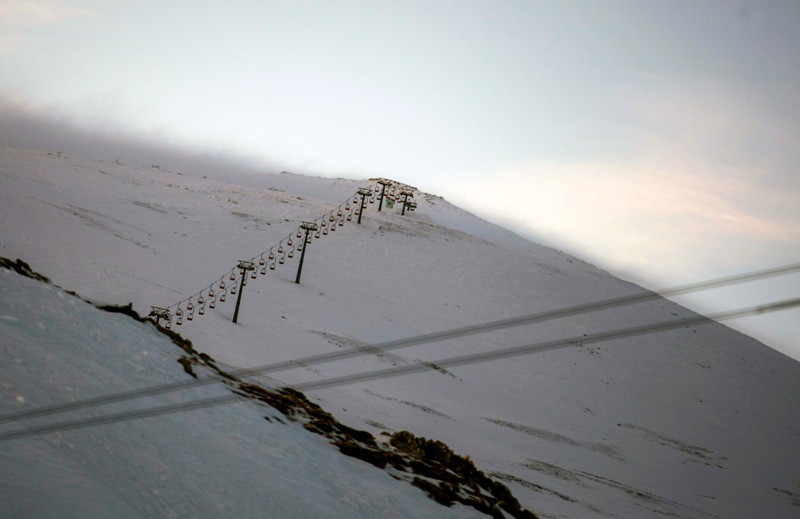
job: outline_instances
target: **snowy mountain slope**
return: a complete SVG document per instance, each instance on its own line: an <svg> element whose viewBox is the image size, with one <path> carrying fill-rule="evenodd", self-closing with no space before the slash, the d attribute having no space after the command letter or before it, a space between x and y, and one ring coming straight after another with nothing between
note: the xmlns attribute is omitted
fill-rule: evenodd
<svg viewBox="0 0 800 519"><path fill-rule="evenodd" d="M794 516L800 491L800 419L797 414L800 377L798 363L722 325L712 324L511 359L330 389L310 394L345 423L374 430L404 430L443 440L509 485L523 505L547 517L697 517ZM403 217L396 208L378 214L371 205L360 227L352 222L308 246L301 285L293 284L297 258L245 287L238 326L230 323L234 308L230 301L178 330L226 366L255 366L387 340L634 293L641 289L561 252L508 238L507 231L474 222L476 218L437 198L417 193L418 210ZM146 313L151 305L168 306L207 287L242 259L248 259L290 234L301 220L314 220L368 182L308 178L289 174L264 176L264 187L247 187L154 169L49 155L44 152L4 149L0 161L2 227L1 255L24 258L63 286L96 300L127 303ZM300 382L601 331L694 315L669 301L657 301L405 349L260 377L262 383Z"/></svg>
<svg viewBox="0 0 800 519"><path fill-rule="evenodd" d="M477 513L458 505L448 510L427 499L422 492L361 461L340 456L332 446L297 425L280 421L281 414L242 398L240 403L7 441L0 442L0 516L5 517L354 517L473 517ZM176 361L182 352L155 329L118 314L108 314L56 288L0 269L0 343L5 361L0 368L0 415L35 407L182 380L188 376ZM231 394L221 383L80 412L82 418ZM19 430L19 425L5 422L0 432ZM28 427L50 422L46 418L27 421Z"/></svg>

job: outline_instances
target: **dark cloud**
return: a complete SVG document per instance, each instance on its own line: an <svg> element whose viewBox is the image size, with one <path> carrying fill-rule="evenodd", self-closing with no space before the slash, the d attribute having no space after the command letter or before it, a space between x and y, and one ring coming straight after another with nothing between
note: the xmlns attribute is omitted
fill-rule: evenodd
<svg viewBox="0 0 800 519"><path fill-rule="evenodd" d="M102 126L97 124L90 128L60 114L52 113L0 96L0 145L57 151L70 155L107 160L118 160L124 163L145 166L158 165L164 169L217 179L235 180L249 184L255 182L256 177L265 173L282 171L290 168L277 162L268 162L261 159L250 159L213 151L183 149L171 142L163 142L111 126Z"/></svg>

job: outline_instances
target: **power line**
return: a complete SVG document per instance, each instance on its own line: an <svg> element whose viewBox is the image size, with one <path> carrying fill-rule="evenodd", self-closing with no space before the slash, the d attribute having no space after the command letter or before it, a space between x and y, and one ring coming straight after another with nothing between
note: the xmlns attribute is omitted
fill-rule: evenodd
<svg viewBox="0 0 800 519"><path fill-rule="evenodd" d="M637 303L672 295L678 295L711 288L717 288L749 281L782 275L800 270L800 263L796 263L667 288L658 293L650 291L547 311L472 325L395 340L361 346L354 349L312 355L301 358L231 371L232 376L245 377L276 372L299 367L304 367L367 355L381 353L405 347L439 341L560 318ZM159 394L215 383L221 380L217 376L200 379L164 384L65 403L0 416L0 423L23 420Z"/></svg>
<svg viewBox="0 0 800 519"><path fill-rule="evenodd" d="M434 361L436 365L443 367L453 367L536 353L569 347L577 347L589 343L594 343L652 333L673 329L783 310L800 306L800 297L769 304L722 312L708 316L698 316L667 321L660 323L624 328L590 335L524 345L486 352L463 355ZM194 409L198 409L240 401L237 395L227 395L176 404L172 404L133 411L127 411L103 416L30 427L0 434L0 442L63 430L82 428L96 425L120 422L141 418L169 414ZM426 371L429 367L423 364L417 364L372 371L293 385L296 389L310 391L378 379L405 375Z"/></svg>
<svg viewBox="0 0 800 519"><path fill-rule="evenodd" d="M704 316L679 319L653 324L620 329L588 335L575 336L568 338L501 349L488 352L470 354L429 362L441 367L453 367L565 348L572 346L576 347L589 343L594 343L652 333L673 329L772 312L800 306L800 297L778 302ZM295 384L295 389L310 391L377 379L412 374L430 369L429 365L422 363L351 375L347 375L318 381Z"/></svg>

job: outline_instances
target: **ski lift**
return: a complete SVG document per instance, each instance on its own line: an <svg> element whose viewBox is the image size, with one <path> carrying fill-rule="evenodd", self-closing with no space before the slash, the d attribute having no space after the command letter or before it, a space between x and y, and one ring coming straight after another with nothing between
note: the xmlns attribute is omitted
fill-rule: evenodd
<svg viewBox="0 0 800 519"><path fill-rule="evenodd" d="M208 297L213 299L215 297L215 293L213 289L210 289L208 295Z"/></svg>
<svg viewBox="0 0 800 519"><path fill-rule="evenodd" d="M294 256L294 249L290 249L288 252L288 256L289 258L293 258Z"/></svg>
<svg viewBox="0 0 800 519"><path fill-rule="evenodd" d="M321 234L319 230L317 230L314 235L315 238L318 239L320 238Z"/></svg>
<svg viewBox="0 0 800 519"><path fill-rule="evenodd" d="M335 223L330 226L330 229L332 232L336 230L336 225Z"/></svg>
<svg viewBox="0 0 800 519"><path fill-rule="evenodd" d="M277 250L278 254L280 254L284 253L284 250L282 245L279 245L278 249Z"/></svg>
<svg viewBox="0 0 800 519"><path fill-rule="evenodd" d="M200 307L198 311L199 315L204 315L205 311L205 305L204 305Z"/></svg>
<svg viewBox="0 0 800 519"><path fill-rule="evenodd" d="M312 241L312 235L309 234L306 240L306 243L310 244Z"/></svg>
<svg viewBox="0 0 800 519"><path fill-rule="evenodd" d="M266 275L267 271L266 273L266 267L265 265L261 267L261 276Z"/></svg>
<svg viewBox="0 0 800 519"><path fill-rule="evenodd" d="M202 294L201 294L198 300L198 305L203 305L205 303L205 299L203 298Z"/></svg>
<svg viewBox="0 0 800 519"><path fill-rule="evenodd" d="M187 320L192 321L193 319L193 312L187 315Z"/></svg>
<svg viewBox="0 0 800 519"><path fill-rule="evenodd" d="M219 302L225 302L226 300L226 292L223 291L220 296L219 300L221 301Z"/></svg>
<svg viewBox="0 0 800 519"><path fill-rule="evenodd" d="M287 246L291 247L293 244L293 242L291 238L289 238L287 242Z"/></svg>
<svg viewBox="0 0 800 519"><path fill-rule="evenodd" d="M347 210L351 210L351 207L349 199L346 203L345 208Z"/></svg>
<svg viewBox="0 0 800 519"><path fill-rule="evenodd" d="M216 301L215 299L211 299L209 303L209 307L212 309L214 309L216 305Z"/></svg>
<svg viewBox="0 0 800 519"><path fill-rule="evenodd" d="M298 238L298 239L302 237L301 231L299 228L296 234L296 238Z"/></svg>
<svg viewBox="0 0 800 519"><path fill-rule="evenodd" d="M285 265L285 258L283 255L280 259L279 257L279 264L283 265L284 263Z"/></svg>
<svg viewBox="0 0 800 519"><path fill-rule="evenodd" d="M274 253L270 252L268 258L270 260L274 260L275 258L275 257Z"/></svg>
<svg viewBox="0 0 800 519"><path fill-rule="evenodd" d="M299 252L303 250L303 243L298 243L296 247L296 250Z"/></svg>
<svg viewBox="0 0 800 519"><path fill-rule="evenodd" d="M261 266L265 265L265 261L266 262L263 256L263 255L260 257L259 264Z"/></svg>
<svg viewBox="0 0 800 519"><path fill-rule="evenodd" d="M257 277L257 271L255 268L252 272L251 277L252 279L256 279Z"/></svg>
<svg viewBox="0 0 800 519"><path fill-rule="evenodd" d="M221 281L219 287L220 290L224 290L225 288L225 282L223 281Z"/></svg>
<svg viewBox="0 0 800 519"><path fill-rule="evenodd" d="M181 324L182 326L182 317L178 317L177 322L176 320L176 325L180 326Z"/></svg>
<svg viewBox="0 0 800 519"><path fill-rule="evenodd" d="M236 293L236 287L237 286L233 285L230 290L230 293L233 295L237 294Z"/></svg>
<svg viewBox="0 0 800 519"><path fill-rule="evenodd" d="M329 222L334 222L334 217L332 213L331 213L328 219Z"/></svg>
<svg viewBox="0 0 800 519"><path fill-rule="evenodd" d="M235 281L236 279L236 277L233 271L231 271L231 273L229 277L230 281Z"/></svg>
<svg viewBox="0 0 800 519"><path fill-rule="evenodd" d="M179 305L175 312L175 315L179 317L183 315L183 312Z"/></svg>
<svg viewBox="0 0 800 519"><path fill-rule="evenodd" d="M340 227L344 225L344 217L342 217L339 221L339 223L338 221Z"/></svg>
<svg viewBox="0 0 800 519"><path fill-rule="evenodd" d="M343 213L342 212L340 208L337 212L336 216L339 217L341 217Z"/></svg>
<svg viewBox="0 0 800 519"><path fill-rule="evenodd" d="M187 305L187 311L191 313L192 312L194 307L191 301L192 300L190 300Z"/></svg>
<svg viewBox="0 0 800 519"><path fill-rule="evenodd" d="M171 329L171 325L170 321L166 321L165 326L166 329Z"/></svg>
<svg viewBox="0 0 800 519"><path fill-rule="evenodd" d="M348 221L352 221L352 217L353 215L352 211L346 216L346 220Z"/></svg>
<svg viewBox="0 0 800 519"><path fill-rule="evenodd" d="M274 261L270 264L270 270L275 270L276 265Z"/></svg>
<svg viewBox="0 0 800 519"><path fill-rule="evenodd" d="M324 234L322 235L328 235L328 231L327 227L323 227L322 233Z"/></svg>

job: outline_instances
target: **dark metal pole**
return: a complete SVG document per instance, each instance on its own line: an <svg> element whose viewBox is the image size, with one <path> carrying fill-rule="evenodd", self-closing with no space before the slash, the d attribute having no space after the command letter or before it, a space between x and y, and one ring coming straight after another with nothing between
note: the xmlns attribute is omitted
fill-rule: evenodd
<svg viewBox="0 0 800 519"><path fill-rule="evenodd" d="M382 187L380 196L379 201L378 212L380 212L382 207L382 203L384 196L386 185L386 184L381 183Z"/></svg>
<svg viewBox="0 0 800 519"><path fill-rule="evenodd" d="M309 228L306 228L305 231L304 241L299 262L295 283L298 284L300 283L301 274L302 270L305 253L309 243L308 239L309 235Z"/></svg>
<svg viewBox="0 0 800 519"><path fill-rule="evenodd" d="M241 267L241 272L242 276L238 294L237 295L237 300L234 314L233 319L233 323L237 323L240 305L243 291L243 287L245 286L245 278L247 274L247 270Z"/></svg>
<svg viewBox="0 0 800 519"><path fill-rule="evenodd" d="M359 211L357 223L360 224L365 204L366 189L361 188L363 189L359 189L359 193L361 197L361 201Z"/></svg>
<svg viewBox="0 0 800 519"><path fill-rule="evenodd" d="M404 198L403 203L402 212L401 210L401 215L404 215L407 205L407 202L409 194L407 193L403 193Z"/></svg>

